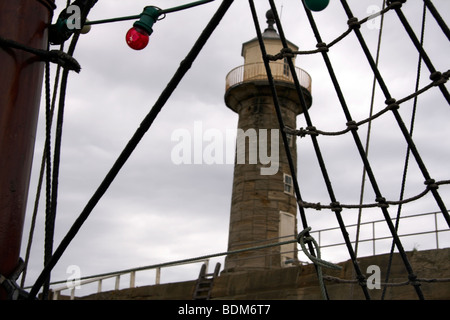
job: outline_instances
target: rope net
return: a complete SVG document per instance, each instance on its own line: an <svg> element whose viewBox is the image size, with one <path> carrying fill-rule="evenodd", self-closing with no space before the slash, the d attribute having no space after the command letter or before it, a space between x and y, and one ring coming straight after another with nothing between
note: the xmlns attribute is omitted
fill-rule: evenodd
<svg viewBox="0 0 450 320"><path fill-rule="evenodd" d="M450 218L445 204L438 190L440 184L449 184L445 179L437 183L431 176L423 159L412 138L413 121L409 131L399 111L400 105L392 95L379 69L377 59L372 54L368 47L361 30L362 24L369 21L370 17L360 20L354 16L346 0L342 0L341 4L348 18L348 29L329 45L323 42L321 35L311 12L304 3L305 11L318 44L318 49L300 52L292 52L288 47L274 1L269 1L276 20L280 35L284 48L279 56L283 58L292 58L293 54L307 54L320 53L323 59L336 92L348 129L333 133L326 133L316 129L309 111L306 107L303 114L308 128L294 132L301 136L309 135L316 155L330 201L330 205L313 204L303 201L299 184L296 180L294 186L298 202L301 219L304 228L308 228L305 208L313 208L318 210L327 209L333 211L341 230L350 257L354 265L356 276L366 299L370 299L370 294L367 288L365 278L357 262L357 255L349 236L343 217L344 209L359 208L379 207L388 226L393 242L391 254L396 247L400 255L406 270L419 299L425 299L419 283L415 281L417 277L409 261L398 233L398 225L401 209L397 212L397 225L394 225L389 209L390 205L402 205L410 201L414 201L420 198L430 190L448 226L450 226ZM397 201L387 201L381 189L368 157L367 152L369 137L365 148L358 131L360 125L374 120L389 111L393 115L407 145L408 157L410 152L417 164L427 187L426 191L410 198ZM330 47L353 33L356 37L361 48L374 75L374 84L378 85L384 95L386 108L377 114L359 122L354 120L329 55ZM376 204L342 205L337 198L334 185L327 168L318 138L319 134L327 134L332 136L350 133L364 167L364 173L369 181L375 196ZM443 74L435 69L422 45L423 39L419 41L402 11L402 1L388 1L388 6L373 16L384 15L391 11L395 12L417 50L420 58L419 67L423 61L431 73L430 79L439 81L431 86L438 86L448 105L450 101L447 89L444 84L448 79L448 70ZM306 105L298 80L294 74L294 81L303 105ZM417 96L426 90L416 91L401 100L402 102ZM269 60L278 58L265 56L265 61L270 79L270 67ZM259 32L260 45L263 49L263 57L265 54L263 40ZM256 28L259 29L255 9L253 13ZM278 111L282 132L284 128L281 116L282 112ZM292 59L289 59L291 72L295 71ZM422 29L422 35L425 25L425 2ZM274 100L277 107L276 91L274 86ZM295 171L291 164L291 172L295 178ZM287 147L286 152L290 158L289 150ZM408 165L406 160L405 165L405 172ZM418 80L420 75L418 70Z"/></svg>

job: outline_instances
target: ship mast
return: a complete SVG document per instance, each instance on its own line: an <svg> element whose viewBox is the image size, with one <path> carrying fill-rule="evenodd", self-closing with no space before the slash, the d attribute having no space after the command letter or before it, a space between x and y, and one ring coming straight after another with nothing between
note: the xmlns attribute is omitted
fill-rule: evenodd
<svg viewBox="0 0 450 320"><path fill-rule="evenodd" d="M0 275L14 282L20 263L20 252L28 193L41 95L43 78L44 62L34 54L10 47L2 42L0 49L0 69L2 73L0 80ZM47 50L48 40L48 27L51 22L55 6L54 0L14 0L14 1L0 1L0 37L4 40L13 41L27 47L42 50ZM6 282L0 288L0 299L9 299L6 288Z"/></svg>

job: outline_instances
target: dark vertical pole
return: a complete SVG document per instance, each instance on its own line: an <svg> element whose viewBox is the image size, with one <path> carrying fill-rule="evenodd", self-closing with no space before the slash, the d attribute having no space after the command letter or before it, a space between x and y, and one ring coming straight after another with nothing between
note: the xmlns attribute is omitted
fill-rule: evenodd
<svg viewBox="0 0 450 320"><path fill-rule="evenodd" d="M44 63L34 55L20 50L7 48L0 48L0 274L8 278L18 266L32 162L42 86ZM0 5L0 37L15 41L27 46L39 49L47 49L47 32L55 7L54 0L1 0ZM6 297L4 289L0 287L0 300Z"/></svg>

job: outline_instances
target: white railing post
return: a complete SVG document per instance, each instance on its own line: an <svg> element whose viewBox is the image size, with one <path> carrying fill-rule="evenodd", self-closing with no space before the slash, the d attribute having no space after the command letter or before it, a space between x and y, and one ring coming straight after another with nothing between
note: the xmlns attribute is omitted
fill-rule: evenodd
<svg viewBox="0 0 450 320"><path fill-rule="evenodd" d="M435 226L435 230L436 244L436 249L439 249L439 245L438 232L438 225L437 216L437 212L434 213Z"/></svg>
<svg viewBox="0 0 450 320"><path fill-rule="evenodd" d="M136 271L132 271L130 274L130 288L135 288L135 283Z"/></svg>
<svg viewBox="0 0 450 320"><path fill-rule="evenodd" d="M99 279L98 283L98 287L97 291L98 293L102 292L102 279Z"/></svg>
<svg viewBox="0 0 450 320"><path fill-rule="evenodd" d="M120 288L120 275L117 275L116 277L115 286L115 290L119 290Z"/></svg>
<svg viewBox="0 0 450 320"><path fill-rule="evenodd" d="M372 234L373 250L373 254L375 257L375 222L372 222Z"/></svg>
<svg viewBox="0 0 450 320"><path fill-rule="evenodd" d="M75 288L76 290L75 285L71 290L70 300L74 300L75 298Z"/></svg>
<svg viewBox="0 0 450 320"><path fill-rule="evenodd" d="M156 275L155 284L160 284L161 270L161 268L159 267L157 268L156 269Z"/></svg>
<svg viewBox="0 0 450 320"><path fill-rule="evenodd" d="M206 259L204 262L205 266L206 266L205 271L206 269L206 273L208 273L209 267L209 259Z"/></svg>
<svg viewBox="0 0 450 320"><path fill-rule="evenodd" d="M318 233L318 237L319 237L318 241L319 249L321 248L321 237L322 233L319 229Z"/></svg>

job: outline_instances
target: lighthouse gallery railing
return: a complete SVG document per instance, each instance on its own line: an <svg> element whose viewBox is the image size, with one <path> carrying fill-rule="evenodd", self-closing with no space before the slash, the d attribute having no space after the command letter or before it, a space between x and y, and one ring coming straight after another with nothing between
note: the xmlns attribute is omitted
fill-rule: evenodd
<svg viewBox="0 0 450 320"><path fill-rule="evenodd" d="M230 71L226 77L226 90L236 85L249 81L263 80L267 79L267 75L264 63L254 63L250 64L247 64L237 67ZM270 62L273 77L275 81L283 81L293 83L294 81L287 64L283 63L278 63ZM300 68L296 67L296 74L301 86L305 88L311 93L311 87L312 81L310 76L307 72Z"/></svg>

